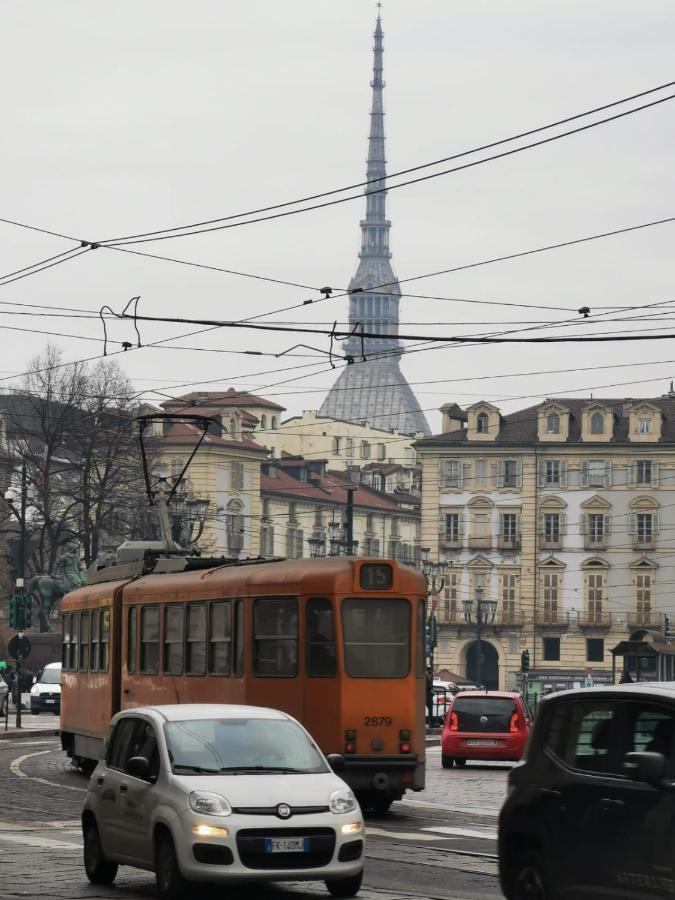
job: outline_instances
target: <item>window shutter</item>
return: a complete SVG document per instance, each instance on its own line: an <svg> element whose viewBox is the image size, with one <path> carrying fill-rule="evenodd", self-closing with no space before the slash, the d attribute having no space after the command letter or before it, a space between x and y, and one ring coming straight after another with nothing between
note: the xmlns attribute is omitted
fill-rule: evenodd
<svg viewBox="0 0 675 900"><path fill-rule="evenodd" d="M457 486L461 488L464 486L464 482L465 468L461 461L456 461L457 469Z"/></svg>
<svg viewBox="0 0 675 900"><path fill-rule="evenodd" d="M521 489L522 485L522 467L523 465L522 460L516 460L516 487Z"/></svg>
<svg viewBox="0 0 675 900"><path fill-rule="evenodd" d="M504 485L504 475L505 465L503 460L500 460L497 465L497 470L496 487L501 489Z"/></svg>
<svg viewBox="0 0 675 900"><path fill-rule="evenodd" d="M438 530L439 534L444 534L446 531L446 514L440 513L438 520Z"/></svg>
<svg viewBox="0 0 675 900"><path fill-rule="evenodd" d="M637 461L631 461L628 466L628 486L631 488L635 488L637 484Z"/></svg>
<svg viewBox="0 0 675 900"><path fill-rule="evenodd" d="M542 488L546 486L545 485L546 461L543 459L538 459L538 466L537 479L538 487Z"/></svg>
<svg viewBox="0 0 675 900"><path fill-rule="evenodd" d="M580 519L580 532L583 536L587 533L588 529L588 513L582 513Z"/></svg>
<svg viewBox="0 0 675 900"><path fill-rule="evenodd" d="M522 535L522 514L518 513L517 515L516 513L516 533L519 537L520 536Z"/></svg>
<svg viewBox="0 0 675 900"><path fill-rule="evenodd" d="M567 463L565 460L561 460L559 464L560 468L559 470L560 474L560 488L567 488Z"/></svg>
<svg viewBox="0 0 675 900"><path fill-rule="evenodd" d="M438 460L438 469L439 485L442 487L446 485L447 481L447 469L446 460Z"/></svg>
<svg viewBox="0 0 675 900"><path fill-rule="evenodd" d="M637 534L637 516L634 512L628 515L628 533L632 535Z"/></svg>
<svg viewBox="0 0 675 900"><path fill-rule="evenodd" d="M544 514L540 512L537 516L537 531L540 535L544 534Z"/></svg>
<svg viewBox="0 0 675 900"><path fill-rule="evenodd" d="M588 487L589 481L588 465L588 461L584 460L581 464L580 481L580 487Z"/></svg>
<svg viewBox="0 0 675 900"><path fill-rule="evenodd" d="M606 513L603 517L603 526L605 535L609 535L611 532L611 516Z"/></svg>
<svg viewBox="0 0 675 900"><path fill-rule="evenodd" d="M610 487L612 483L612 464L611 460L605 460L605 476L604 483L605 487Z"/></svg>
<svg viewBox="0 0 675 900"><path fill-rule="evenodd" d="M471 474L471 465L468 463L466 463L461 466L462 473L461 480L462 486L467 486L468 489L476 489L477 486L475 478L472 479Z"/></svg>
<svg viewBox="0 0 675 900"><path fill-rule="evenodd" d="M659 534L660 530L660 517L659 513L652 513L652 528L654 534Z"/></svg>
<svg viewBox="0 0 675 900"><path fill-rule="evenodd" d="M461 537L464 533L464 518L463 514L460 513L458 516L458 535Z"/></svg>
<svg viewBox="0 0 675 900"><path fill-rule="evenodd" d="M565 513L561 513L559 517L560 527L560 534L562 535L566 534L567 521L567 517Z"/></svg>
<svg viewBox="0 0 675 900"><path fill-rule="evenodd" d="M659 479L659 463L655 459L652 463L652 487L658 487Z"/></svg>

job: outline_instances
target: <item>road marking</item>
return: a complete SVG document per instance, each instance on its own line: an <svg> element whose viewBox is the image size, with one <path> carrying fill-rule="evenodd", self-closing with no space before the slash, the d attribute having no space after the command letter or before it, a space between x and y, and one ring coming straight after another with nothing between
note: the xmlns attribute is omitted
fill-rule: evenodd
<svg viewBox="0 0 675 900"><path fill-rule="evenodd" d="M47 849L70 850L76 852L80 851L81 841L77 843L62 841L44 837L37 834L19 834L3 832L0 836L0 843L5 842L15 843L42 849Z"/></svg>
<svg viewBox="0 0 675 900"><path fill-rule="evenodd" d="M469 829L460 827L438 826L422 827L420 831L431 832L438 834L449 835L461 837L470 837L491 840L497 840L497 832L491 831L481 831L474 829Z"/></svg>
<svg viewBox="0 0 675 900"><path fill-rule="evenodd" d="M57 746L57 742L56 739L46 740L39 740L27 741L23 739L18 739L14 740L8 739L3 739L0 735L0 750L3 750L9 747L10 745L19 744L24 747L33 746L37 746L52 745Z"/></svg>
<svg viewBox="0 0 675 900"><path fill-rule="evenodd" d="M70 785L65 785L42 778L28 775L21 770L21 764L27 760L34 757L51 753L51 750L47 750L23 755L14 760L10 765L10 770L15 776L40 783L68 790L80 792L85 792L88 789Z"/></svg>
<svg viewBox="0 0 675 900"><path fill-rule="evenodd" d="M432 841L436 840L435 836L421 834L417 832L389 831L381 828L369 826L366 829L366 835L372 835L409 840Z"/></svg>
<svg viewBox="0 0 675 900"><path fill-rule="evenodd" d="M423 809L443 810L445 811L466 813L476 815L493 818L497 817L499 813L499 808L487 808L473 806L471 807L465 807L454 805L446 805L408 799L404 797L400 802L404 804Z"/></svg>
<svg viewBox="0 0 675 900"><path fill-rule="evenodd" d="M6 823L4 822L0 823L0 833L17 831L16 832L44 831L54 829L77 833L81 830L81 824L79 820L55 820L51 821L31 822L20 822Z"/></svg>

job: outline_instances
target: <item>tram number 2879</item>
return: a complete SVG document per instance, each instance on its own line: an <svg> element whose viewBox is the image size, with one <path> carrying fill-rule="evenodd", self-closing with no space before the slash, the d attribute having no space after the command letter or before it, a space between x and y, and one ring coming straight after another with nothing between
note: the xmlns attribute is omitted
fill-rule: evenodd
<svg viewBox="0 0 675 900"><path fill-rule="evenodd" d="M363 720L363 725L366 727L391 727L393 723L392 717L386 716L366 716Z"/></svg>

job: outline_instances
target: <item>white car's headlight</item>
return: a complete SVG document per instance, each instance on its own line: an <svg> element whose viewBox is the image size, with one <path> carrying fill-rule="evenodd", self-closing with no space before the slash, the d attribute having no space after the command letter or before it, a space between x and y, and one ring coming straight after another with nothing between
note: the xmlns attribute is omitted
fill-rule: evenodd
<svg viewBox="0 0 675 900"><path fill-rule="evenodd" d="M31 695L38 695L38 697L40 693L39 686L35 685L31 687L31 692L30 690Z"/></svg>
<svg viewBox="0 0 675 900"><path fill-rule="evenodd" d="M345 788L333 792L330 797L329 806L332 813L337 814L344 814L353 812L359 808L355 797L350 789Z"/></svg>
<svg viewBox="0 0 675 900"><path fill-rule="evenodd" d="M190 793L188 800L190 807L194 812L207 815L228 816L232 814L232 809L229 803L223 796L213 793L205 791L195 791Z"/></svg>

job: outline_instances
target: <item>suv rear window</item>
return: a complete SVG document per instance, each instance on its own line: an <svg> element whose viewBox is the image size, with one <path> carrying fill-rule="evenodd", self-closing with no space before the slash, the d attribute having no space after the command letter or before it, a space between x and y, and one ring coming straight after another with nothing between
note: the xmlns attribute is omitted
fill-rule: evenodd
<svg viewBox="0 0 675 900"><path fill-rule="evenodd" d="M473 697L457 697L452 706L452 712L457 714L458 722L457 731L463 731L508 732L511 718L516 711L514 700L510 698L477 696ZM485 721L481 721L484 717Z"/></svg>

